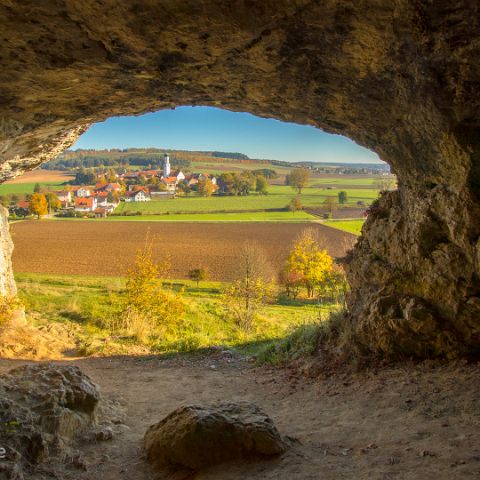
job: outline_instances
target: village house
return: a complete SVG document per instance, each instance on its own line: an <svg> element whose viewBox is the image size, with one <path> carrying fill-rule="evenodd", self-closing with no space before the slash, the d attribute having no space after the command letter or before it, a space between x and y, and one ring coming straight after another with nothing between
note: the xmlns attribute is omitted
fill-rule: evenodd
<svg viewBox="0 0 480 480"><path fill-rule="evenodd" d="M96 199L97 205L99 207L103 207L108 205L108 192L103 192L103 191L95 194L94 198Z"/></svg>
<svg viewBox="0 0 480 480"><path fill-rule="evenodd" d="M212 184L216 185L217 184L217 180L215 176L209 174L205 174L201 173L197 175L197 179L200 180L205 180L209 179L212 183Z"/></svg>
<svg viewBox="0 0 480 480"><path fill-rule="evenodd" d="M129 172L128 172L123 175L122 176L123 179L128 180L134 180L138 178L139 176L139 172L135 171L131 171Z"/></svg>
<svg viewBox="0 0 480 480"><path fill-rule="evenodd" d="M177 181L177 184L184 180L186 178L183 172L179 170L173 173L172 177L175 177Z"/></svg>
<svg viewBox="0 0 480 480"><path fill-rule="evenodd" d="M167 192L169 192L173 193L176 191L177 183L178 183L176 177L175 177L171 176L173 177L162 178L162 183L166 186Z"/></svg>
<svg viewBox="0 0 480 480"><path fill-rule="evenodd" d="M79 197L75 198L75 211L82 212L94 212L97 207L97 201L95 197Z"/></svg>
<svg viewBox="0 0 480 480"><path fill-rule="evenodd" d="M136 185L129 185L128 187L128 191L135 192L142 190L143 191L148 194L149 192L149 188L148 186Z"/></svg>
<svg viewBox="0 0 480 480"><path fill-rule="evenodd" d="M92 190L90 187L82 186L81 187L77 189L75 193L77 197L86 198L91 196L92 194Z"/></svg>
<svg viewBox="0 0 480 480"><path fill-rule="evenodd" d="M143 190L139 190L135 191L129 191L125 192L124 197L125 202L143 202L150 201L151 199L149 194Z"/></svg>
<svg viewBox="0 0 480 480"><path fill-rule="evenodd" d="M60 191L56 191L54 192L62 204L64 203L68 205L69 204L72 202L72 191L62 190Z"/></svg>
<svg viewBox="0 0 480 480"><path fill-rule="evenodd" d="M140 174L141 175L147 178L152 178L150 177L158 176L160 172L157 170L143 170L145 171L141 171Z"/></svg>
<svg viewBox="0 0 480 480"><path fill-rule="evenodd" d="M120 184L115 182L113 183L98 182L95 187L95 192L120 192L122 188Z"/></svg>
<svg viewBox="0 0 480 480"><path fill-rule="evenodd" d="M114 211L116 205L108 204L105 206L101 207L97 207L94 211L95 217L98 218L105 218Z"/></svg>

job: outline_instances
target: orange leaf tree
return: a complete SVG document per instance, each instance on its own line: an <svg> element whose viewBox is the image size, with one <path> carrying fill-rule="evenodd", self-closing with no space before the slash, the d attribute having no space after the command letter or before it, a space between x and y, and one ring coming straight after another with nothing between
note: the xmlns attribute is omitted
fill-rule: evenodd
<svg viewBox="0 0 480 480"><path fill-rule="evenodd" d="M44 194L40 193L34 193L31 198L30 207L30 211L34 216L35 214L39 220L41 216L48 214L48 203Z"/></svg>

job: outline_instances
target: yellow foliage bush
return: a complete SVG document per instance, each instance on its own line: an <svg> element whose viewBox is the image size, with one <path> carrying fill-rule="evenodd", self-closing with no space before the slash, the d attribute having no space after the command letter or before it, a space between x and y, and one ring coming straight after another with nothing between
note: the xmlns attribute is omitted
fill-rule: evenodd
<svg viewBox="0 0 480 480"><path fill-rule="evenodd" d="M0 295L0 328L6 326L11 320L15 312L22 308L22 305L20 301L17 296L10 296Z"/></svg>
<svg viewBox="0 0 480 480"><path fill-rule="evenodd" d="M169 267L168 259L160 264L153 260L151 244L146 243L145 247L137 252L133 266L127 272L127 278L126 287L120 296L119 303L120 309L119 320L116 327L135 337L138 341L145 341L154 333L161 333L176 327L185 312L185 306L182 297L183 291L175 292L172 288L165 285L163 279L167 274Z"/></svg>
<svg viewBox="0 0 480 480"><path fill-rule="evenodd" d="M333 260L326 250L321 248L316 240L314 232L311 228L304 231L300 237L295 241L285 265L285 272L289 274L294 274L301 277L303 283L307 290L308 296L312 296L315 288L320 285L326 280L333 270Z"/></svg>

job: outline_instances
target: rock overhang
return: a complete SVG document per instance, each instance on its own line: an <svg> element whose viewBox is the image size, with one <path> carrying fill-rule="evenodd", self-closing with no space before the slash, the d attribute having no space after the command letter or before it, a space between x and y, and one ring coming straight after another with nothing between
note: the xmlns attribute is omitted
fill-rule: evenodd
<svg viewBox="0 0 480 480"><path fill-rule="evenodd" d="M370 218L348 268L352 292L349 303L353 323L370 339L405 335L419 338L415 349L411 341L397 350L421 356L422 350L441 355L449 351L474 350L480 346L479 306L480 300L478 246L480 218L477 182L479 168L480 74L477 61L480 51L480 7L475 1L437 2L360 0L355 2L332 0L321 2L302 0L235 1L208 0L183 2L139 0L123 3L112 0L17 1L0 0L0 28L3 38L0 54L0 180L6 180L51 159L72 143L91 123L122 114L137 114L184 105L210 105L310 125L347 136L378 153L398 173L399 191L384 196ZM394 351L396 342L384 341L373 348ZM445 332L426 349L431 330Z"/></svg>

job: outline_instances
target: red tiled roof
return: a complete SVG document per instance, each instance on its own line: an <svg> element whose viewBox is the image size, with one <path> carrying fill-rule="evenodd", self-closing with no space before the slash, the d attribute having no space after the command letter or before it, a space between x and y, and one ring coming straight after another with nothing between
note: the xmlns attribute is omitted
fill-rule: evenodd
<svg viewBox="0 0 480 480"><path fill-rule="evenodd" d="M83 207L83 206L91 208L92 206L93 208L94 198L92 197L77 197L75 200L75 206L78 207Z"/></svg>

